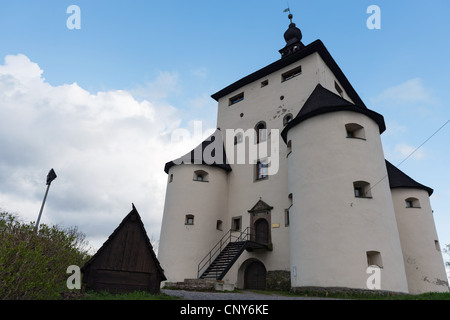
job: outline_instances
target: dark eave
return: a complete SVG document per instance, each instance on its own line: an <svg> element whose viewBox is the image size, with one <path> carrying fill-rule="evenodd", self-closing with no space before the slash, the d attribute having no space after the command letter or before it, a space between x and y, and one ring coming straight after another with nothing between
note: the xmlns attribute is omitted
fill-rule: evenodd
<svg viewBox="0 0 450 320"><path fill-rule="evenodd" d="M317 40L298 51L267 66L243 78L212 95L212 98L217 101L221 98L235 91L248 84L258 80L268 75L294 63L316 52L319 54L328 67L329 67L345 90L349 97L353 100L356 105L365 106L365 105L348 80L340 68L330 54L324 45L321 40Z"/></svg>
<svg viewBox="0 0 450 320"><path fill-rule="evenodd" d="M296 117L291 121L288 124L281 133L281 135L285 143L287 142L287 137L288 131L302 122L310 118L327 113L343 111L348 111L360 113L366 115L377 123L379 127L380 133L384 132L386 128L383 116L369 109L363 105L356 105L346 100L325 88L322 85L318 84L305 103Z"/></svg>
<svg viewBox="0 0 450 320"><path fill-rule="evenodd" d="M210 166L219 168L224 170L228 172L232 171L231 167L228 162L224 145L221 131L218 129L216 132L191 151L182 157L176 160L171 161L165 164L164 171L168 174L171 167L181 164L197 164ZM220 149L218 148L222 149L222 157L218 153L216 158L216 152ZM212 159L205 159L205 156L208 156ZM220 157L219 161L209 161L212 160L216 160Z"/></svg>
<svg viewBox="0 0 450 320"><path fill-rule="evenodd" d="M424 185L419 183L407 175L388 161L386 159L386 165L389 179L390 189L399 188L418 189L427 191L430 197L433 194L434 190Z"/></svg>

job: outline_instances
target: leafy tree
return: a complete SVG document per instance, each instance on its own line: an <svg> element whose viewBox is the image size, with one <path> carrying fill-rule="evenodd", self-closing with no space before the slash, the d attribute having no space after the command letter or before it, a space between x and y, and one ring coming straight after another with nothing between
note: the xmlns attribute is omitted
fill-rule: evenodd
<svg viewBox="0 0 450 320"><path fill-rule="evenodd" d="M64 290L67 277L66 270L69 265L83 265L88 258L87 242L83 233L79 232L77 228L62 228L58 226L48 226L44 224L40 225L38 232L35 231L34 224L21 222L17 216L4 212L0 214L0 299L22 299L26 300L37 299L56 299L60 297L60 292Z"/></svg>

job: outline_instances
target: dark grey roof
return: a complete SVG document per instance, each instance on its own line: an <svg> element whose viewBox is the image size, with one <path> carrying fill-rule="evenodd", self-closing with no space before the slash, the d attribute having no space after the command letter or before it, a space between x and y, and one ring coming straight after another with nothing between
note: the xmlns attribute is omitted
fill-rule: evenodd
<svg viewBox="0 0 450 320"><path fill-rule="evenodd" d="M430 197L434 191L433 189L421 184L414 180L403 172L388 161L386 159L386 165L389 179L390 189L399 188L404 188L419 189L427 191Z"/></svg>
<svg viewBox="0 0 450 320"><path fill-rule="evenodd" d="M340 68L330 54L324 45L321 40L316 40L310 44L284 58L283 58L239 80L223 89L212 95L212 98L217 101L221 98L233 92L250 83L258 80L270 74L294 63L314 53L318 53L326 64L331 70L333 72L337 79L351 99L358 105L366 107L363 102L346 77Z"/></svg>
<svg viewBox="0 0 450 320"><path fill-rule="evenodd" d="M182 157L165 164L164 170L167 174L172 166L183 164L201 164L220 168L228 172L233 170L229 164L227 159L221 131L218 128L214 133L193 150Z"/></svg>
<svg viewBox="0 0 450 320"><path fill-rule="evenodd" d="M284 129L281 134L284 141L287 142L287 134L289 130L303 121L310 118L321 114L340 111L351 111L361 113L366 115L375 121L379 127L380 133L384 132L386 129L383 116L369 109L363 105L354 104L348 101L323 87L322 85L318 84L305 103L298 114Z"/></svg>

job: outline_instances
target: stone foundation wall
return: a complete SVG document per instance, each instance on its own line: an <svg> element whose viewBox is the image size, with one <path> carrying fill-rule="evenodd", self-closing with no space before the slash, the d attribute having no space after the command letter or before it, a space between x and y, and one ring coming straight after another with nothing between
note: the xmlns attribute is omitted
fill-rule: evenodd
<svg viewBox="0 0 450 320"><path fill-rule="evenodd" d="M290 291L291 287L290 271L281 270L277 270L275 271L269 271L267 272L266 281L266 288L267 290L278 291Z"/></svg>

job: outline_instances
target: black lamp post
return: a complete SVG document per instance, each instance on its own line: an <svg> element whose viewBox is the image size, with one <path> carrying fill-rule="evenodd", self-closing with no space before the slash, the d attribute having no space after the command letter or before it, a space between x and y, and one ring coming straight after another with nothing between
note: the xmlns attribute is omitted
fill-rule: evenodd
<svg viewBox="0 0 450 320"><path fill-rule="evenodd" d="M57 176L54 170L55 169L51 169L48 174L47 177L47 184L46 182L47 187L46 191L41 208L39 214L38 219L36 223L35 229L37 232L43 210L46 200L49 190L51 183L51 182L57 178Z"/></svg>

